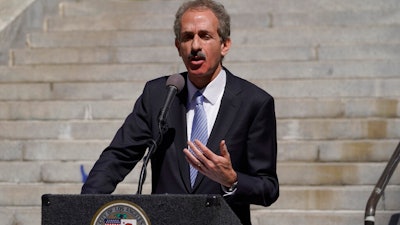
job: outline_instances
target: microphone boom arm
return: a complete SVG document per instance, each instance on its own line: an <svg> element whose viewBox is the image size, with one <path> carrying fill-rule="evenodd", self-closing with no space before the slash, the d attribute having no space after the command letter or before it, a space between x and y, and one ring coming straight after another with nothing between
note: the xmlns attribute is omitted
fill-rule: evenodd
<svg viewBox="0 0 400 225"><path fill-rule="evenodd" d="M174 99L175 95L181 91L184 86L185 82L182 76L178 74L174 74L167 78L166 86L168 90L165 102L159 113L158 118L158 124L159 134L156 140L152 139L149 140L147 155L144 156L143 163L139 179L137 194L141 194L143 185L145 181L147 172L147 166L152 156L162 141L164 133L168 130L168 125L166 121L167 116L171 105Z"/></svg>

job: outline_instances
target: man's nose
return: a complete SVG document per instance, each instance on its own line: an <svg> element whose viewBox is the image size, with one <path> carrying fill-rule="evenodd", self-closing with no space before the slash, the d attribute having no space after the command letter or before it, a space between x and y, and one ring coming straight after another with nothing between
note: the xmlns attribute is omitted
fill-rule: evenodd
<svg viewBox="0 0 400 225"><path fill-rule="evenodd" d="M197 35L195 35L192 42L192 50L196 51L201 50L201 40L199 36Z"/></svg>

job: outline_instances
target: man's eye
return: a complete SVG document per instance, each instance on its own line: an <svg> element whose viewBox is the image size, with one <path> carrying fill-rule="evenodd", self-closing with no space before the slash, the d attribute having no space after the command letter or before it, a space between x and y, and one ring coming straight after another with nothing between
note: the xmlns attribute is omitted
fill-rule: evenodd
<svg viewBox="0 0 400 225"><path fill-rule="evenodd" d="M206 35L202 35L201 37L203 40L207 40L211 39L211 36L207 34Z"/></svg>
<svg viewBox="0 0 400 225"><path fill-rule="evenodd" d="M192 39L193 39L193 35L182 35L181 38L182 43L183 42L188 41Z"/></svg>

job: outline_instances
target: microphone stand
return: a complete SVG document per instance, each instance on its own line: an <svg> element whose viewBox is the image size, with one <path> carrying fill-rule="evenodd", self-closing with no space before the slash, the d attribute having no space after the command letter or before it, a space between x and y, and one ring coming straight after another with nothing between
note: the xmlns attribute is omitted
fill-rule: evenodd
<svg viewBox="0 0 400 225"><path fill-rule="evenodd" d="M149 144L148 151L143 160L143 164L142 166L138 184L137 194L142 194L142 190L144 182L145 182L147 171L147 166L152 156L158 147L158 146L162 141L164 133L168 130L168 126L165 120L160 120L158 124L159 130L159 134L156 140L152 139L149 140Z"/></svg>
<svg viewBox="0 0 400 225"><path fill-rule="evenodd" d="M164 105L161 109L158 116L158 124L159 134L156 140L152 139L149 140L148 151L143 160L143 164L140 175L138 186L137 194L142 194L142 187L144 182L146 178L146 173L147 165L151 158L154 153L158 147L158 145L162 142L163 136L168 129L168 125L166 119L168 112L169 108L171 105L175 95L180 92L184 86L185 81L184 81L183 77L178 74L176 74L168 77L166 84L168 90L166 98Z"/></svg>

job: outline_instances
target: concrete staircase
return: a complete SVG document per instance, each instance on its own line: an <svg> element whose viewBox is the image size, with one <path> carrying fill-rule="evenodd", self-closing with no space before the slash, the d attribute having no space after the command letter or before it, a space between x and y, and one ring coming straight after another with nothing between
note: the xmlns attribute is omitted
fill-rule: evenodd
<svg viewBox="0 0 400 225"><path fill-rule="evenodd" d="M268 208L252 206L253 225L286 224L312 225L321 224L328 225L332 224L350 225L363 224L364 208L371 191L400 139L400 2L396 0L301 0L254 0L250 1L224 0L224 4L232 16L233 46L224 64L233 72L265 89L275 97L279 139L278 170L281 186L281 196L275 204ZM33 31L26 36L27 47L11 49L8 65L0 65L0 177L0 216L4 225L40 224L41 194L79 194L82 183L82 169L86 174L132 108L134 102L141 92L145 81L163 75L185 70L173 45L174 41L172 30L173 16L182 0L148 0L144 1L114 0L65 1L59 5L59 15L45 18L43 30ZM378 207L376 224L388 224L390 216L400 211L400 172L399 168L394 174ZM136 193L139 165L117 189L115 193ZM150 192L149 176L144 188L145 194Z"/></svg>

